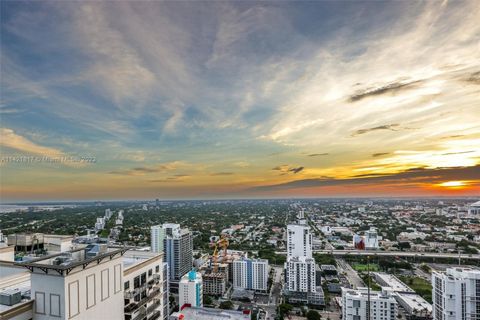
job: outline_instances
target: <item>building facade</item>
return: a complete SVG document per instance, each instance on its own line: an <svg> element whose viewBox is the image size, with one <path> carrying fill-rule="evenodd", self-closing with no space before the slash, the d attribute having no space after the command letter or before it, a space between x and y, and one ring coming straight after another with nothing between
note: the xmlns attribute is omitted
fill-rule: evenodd
<svg viewBox="0 0 480 320"><path fill-rule="evenodd" d="M316 281L315 272L316 266L315 262L313 258L301 257L292 257L286 262L285 283L285 289L289 291L304 292L316 292Z"/></svg>
<svg viewBox="0 0 480 320"><path fill-rule="evenodd" d="M480 270L465 268L448 268L445 273L436 272L432 273L432 286L433 316L433 320L467 320L480 319Z"/></svg>
<svg viewBox="0 0 480 320"><path fill-rule="evenodd" d="M169 278L171 282L178 282L192 267L193 261L193 238L191 232L187 229L182 229L179 224L162 224L164 225L151 227L151 250L154 252L164 252L164 257L169 269Z"/></svg>
<svg viewBox="0 0 480 320"><path fill-rule="evenodd" d="M312 248L313 236L310 231L310 228L306 225L291 224L287 226L287 257L304 256L312 259Z"/></svg>
<svg viewBox="0 0 480 320"><path fill-rule="evenodd" d="M264 259L254 259L245 258L233 261L233 287L236 288L259 291L267 291L268 275L268 271L269 267L268 260Z"/></svg>
<svg viewBox="0 0 480 320"><path fill-rule="evenodd" d="M125 306L124 310L125 316L125 320L136 319L165 319L169 316L165 311L164 305L165 303L165 294L168 294L168 289L165 285L164 276L164 265L161 253L156 253L141 251L129 250L123 255L124 274L123 285Z"/></svg>
<svg viewBox="0 0 480 320"><path fill-rule="evenodd" d="M396 320L398 312L398 307L397 302L390 292L385 291L379 292L375 291L371 291L369 296L367 288L350 289L342 287L342 320Z"/></svg>
<svg viewBox="0 0 480 320"><path fill-rule="evenodd" d="M110 247L105 244L91 244L87 247L39 257L23 262L13 262L2 261L0 276L0 301L0 319L28 320L81 319L89 320L94 319L167 319L169 314L168 309L168 287L165 282L166 274L162 254L134 250L123 247ZM3 301L4 291L12 292L11 301Z"/></svg>
<svg viewBox="0 0 480 320"><path fill-rule="evenodd" d="M180 309L186 305L194 307L203 307L203 285L202 278L201 274L193 270L182 277L179 283L179 303Z"/></svg>

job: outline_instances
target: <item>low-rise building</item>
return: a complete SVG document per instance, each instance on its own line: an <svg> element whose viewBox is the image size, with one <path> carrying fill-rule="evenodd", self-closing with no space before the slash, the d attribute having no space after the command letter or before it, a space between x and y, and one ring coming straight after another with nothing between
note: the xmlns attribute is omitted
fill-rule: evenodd
<svg viewBox="0 0 480 320"><path fill-rule="evenodd" d="M367 288L350 289L342 288L342 320L396 320L398 309L397 302L390 292L381 290L381 292L375 291L371 291L369 293Z"/></svg>

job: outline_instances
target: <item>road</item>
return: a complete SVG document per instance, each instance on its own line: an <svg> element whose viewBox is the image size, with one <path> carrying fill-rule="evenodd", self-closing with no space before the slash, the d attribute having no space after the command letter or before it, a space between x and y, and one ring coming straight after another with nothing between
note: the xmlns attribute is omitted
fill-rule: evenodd
<svg viewBox="0 0 480 320"><path fill-rule="evenodd" d="M347 256L351 255L362 256L381 256L404 257L418 257L441 258L448 258L459 259L480 260L480 254L464 254L446 253L424 252L424 253L405 251L389 251L367 250L315 250L312 252L319 254L332 254L335 256ZM276 254L282 255L286 255L286 251L277 251Z"/></svg>
<svg viewBox="0 0 480 320"><path fill-rule="evenodd" d="M357 272L344 260L340 258L336 258L337 264L337 266L341 269L340 271L345 273L345 275L349 282L352 286L354 288L365 287L363 280L359 277Z"/></svg>
<svg viewBox="0 0 480 320"><path fill-rule="evenodd" d="M283 278L283 268L279 266L271 266L274 272L273 277L273 281L269 295L268 300L268 304L257 304L267 312L267 320L275 319L276 315L277 307L281 301L282 286Z"/></svg>

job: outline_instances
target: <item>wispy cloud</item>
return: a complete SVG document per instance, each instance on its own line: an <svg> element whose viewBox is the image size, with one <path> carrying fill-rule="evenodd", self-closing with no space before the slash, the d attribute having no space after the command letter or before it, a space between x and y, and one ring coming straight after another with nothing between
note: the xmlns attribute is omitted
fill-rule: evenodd
<svg viewBox="0 0 480 320"><path fill-rule="evenodd" d="M290 182L272 185L261 186L252 188L251 191L270 191L292 189L335 186L344 185L379 185L387 183L392 184L397 184L399 187L408 182L430 185L436 182L455 180L474 180L480 182L480 166L472 167L448 168L427 169L423 168L413 168L406 171L395 174L380 174L360 175L356 178L346 179L324 178L295 180Z"/></svg>
<svg viewBox="0 0 480 320"><path fill-rule="evenodd" d="M314 153L312 154L308 154L309 158L310 157L326 156L330 154L328 153Z"/></svg>
<svg viewBox="0 0 480 320"><path fill-rule="evenodd" d="M394 94L417 87L421 84L421 79L416 81L406 82L395 82L391 83L378 87L374 88L370 88L358 91L349 97L349 101L352 102L358 101L368 97L376 96L386 94Z"/></svg>
<svg viewBox="0 0 480 320"><path fill-rule="evenodd" d="M209 175L214 176L229 176L235 174L232 172L214 172L216 173L212 173Z"/></svg>
<svg viewBox="0 0 480 320"><path fill-rule="evenodd" d="M1 147L10 148L24 153L37 155L44 156L50 156L52 157L64 155L64 152L58 149L41 145L30 140L16 133L12 129L6 128L0 128L0 137L1 135L0 144Z"/></svg>
<svg viewBox="0 0 480 320"><path fill-rule="evenodd" d="M379 152L381 153L376 153L372 154L372 157L378 157L386 155L387 155L391 154L388 152Z"/></svg>
<svg viewBox="0 0 480 320"><path fill-rule="evenodd" d="M356 131L352 134L353 137L368 133L375 131L384 130L396 131L399 129L400 125L398 124L386 124L388 125L383 125L370 128L362 129L360 129Z"/></svg>

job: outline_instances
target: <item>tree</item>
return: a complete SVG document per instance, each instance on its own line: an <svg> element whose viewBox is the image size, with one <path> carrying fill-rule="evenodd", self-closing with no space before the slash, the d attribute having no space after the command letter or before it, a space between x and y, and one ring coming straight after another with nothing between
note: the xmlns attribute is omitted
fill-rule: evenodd
<svg viewBox="0 0 480 320"><path fill-rule="evenodd" d="M292 311L293 307L292 305L285 303L281 304L280 304L278 308L279 308L279 313L282 320L283 318L283 317L287 315Z"/></svg>
<svg viewBox="0 0 480 320"><path fill-rule="evenodd" d="M309 320L320 320L321 318L321 316L317 311L313 310L309 310L306 315L306 318Z"/></svg>
<svg viewBox="0 0 480 320"><path fill-rule="evenodd" d="M232 301L228 300L226 301L224 301L220 303L219 308L222 309L228 310L233 309L233 305Z"/></svg>
<svg viewBox="0 0 480 320"><path fill-rule="evenodd" d="M213 303L213 299L208 295L204 295L204 297L203 301L205 305L212 305Z"/></svg>

